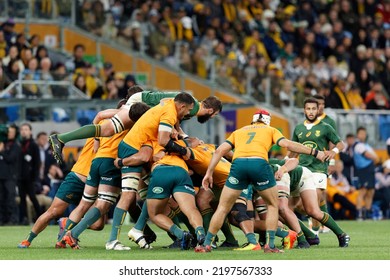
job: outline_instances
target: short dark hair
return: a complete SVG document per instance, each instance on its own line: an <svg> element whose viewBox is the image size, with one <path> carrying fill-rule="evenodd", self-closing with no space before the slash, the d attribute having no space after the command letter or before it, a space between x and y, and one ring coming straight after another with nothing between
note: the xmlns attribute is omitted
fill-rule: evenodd
<svg viewBox="0 0 390 280"><path fill-rule="evenodd" d="M48 135L46 132L42 131L38 133L36 137L38 139L39 138L43 135Z"/></svg>
<svg viewBox="0 0 390 280"><path fill-rule="evenodd" d="M195 101L191 94L190 94L186 92L181 92L175 96L174 101L176 102L183 103L189 105L194 104L195 102Z"/></svg>
<svg viewBox="0 0 390 280"><path fill-rule="evenodd" d="M222 103L218 97L214 96L210 96L208 97L202 101L202 104L205 106L203 107L210 109L211 107L214 111L215 112L217 111L222 112Z"/></svg>
<svg viewBox="0 0 390 280"><path fill-rule="evenodd" d="M325 97L323 95L317 94L312 97L317 100L321 100L325 101Z"/></svg>
<svg viewBox="0 0 390 280"><path fill-rule="evenodd" d="M346 136L346 138L353 138L356 136L354 134L350 133L349 132Z"/></svg>
<svg viewBox="0 0 390 280"><path fill-rule="evenodd" d="M85 50L85 46L82 44L76 44L75 46L74 44L73 52L77 50L79 48L83 49L84 52Z"/></svg>
<svg viewBox="0 0 390 280"><path fill-rule="evenodd" d="M124 98L124 99L119 100L119 102L117 104L117 109L119 109L124 105L125 105L127 101L128 100Z"/></svg>
<svg viewBox="0 0 390 280"><path fill-rule="evenodd" d="M304 108L306 104L309 103L315 103L317 106L318 108L318 103L317 99L316 99L312 97L309 97L305 99L304 102Z"/></svg>
<svg viewBox="0 0 390 280"><path fill-rule="evenodd" d="M130 89L127 90L127 94L126 99L127 99L131 98L129 97L136 93L144 91L143 90L143 88L138 85L134 85L128 88Z"/></svg>
<svg viewBox="0 0 390 280"><path fill-rule="evenodd" d="M131 105L129 112L129 118L134 122L136 122L146 111L150 109L150 106L143 102L137 102Z"/></svg>
<svg viewBox="0 0 390 280"><path fill-rule="evenodd" d="M367 131L365 127L360 126L360 127L357 128L356 133L358 133L363 130L366 131Z"/></svg>

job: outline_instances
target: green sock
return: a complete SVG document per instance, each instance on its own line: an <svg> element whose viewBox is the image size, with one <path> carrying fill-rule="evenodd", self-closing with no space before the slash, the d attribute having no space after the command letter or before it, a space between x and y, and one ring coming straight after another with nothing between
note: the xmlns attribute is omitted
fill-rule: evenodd
<svg viewBox="0 0 390 280"><path fill-rule="evenodd" d="M142 208L141 213L135 225L134 224L134 228L138 230L143 231L147 223L149 217L148 214L147 205L146 200L143 204Z"/></svg>
<svg viewBox="0 0 390 280"><path fill-rule="evenodd" d="M202 216L204 229L207 231L209 227L211 219L213 215L214 211L212 208L208 208L200 212Z"/></svg>
<svg viewBox="0 0 390 280"><path fill-rule="evenodd" d="M77 226L74 227L71 231L72 231L72 235L74 238L78 238L80 234L94 223L101 217L101 213L99 209L95 207L91 208L93 209L88 210L84 217Z"/></svg>
<svg viewBox="0 0 390 280"><path fill-rule="evenodd" d="M302 221L298 219L299 223L304 234L306 238L315 238L316 236Z"/></svg>
<svg viewBox="0 0 390 280"><path fill-rule="evenodd" d="M303 232L304 231L300 231L297 235L297 239L298 243L303 242L307 242L306 238Z"/></svg>
<svg viewBox="0 0 390 280"><path fill-rule="evenodd" d="M203 227L202 226L198 226L195 230L195 232L198 240L199 238L200 235L205 235L205 231Z"/></svg>
<svg viewBox="0 0 390 280"><path fill-rule="evenodd" d="M216 236L208 231L206 235L205 241L204 243L205 247L207 245L211 245L212 242L215 237Z"/></svg>
<svg viewBox="0 0 390 280"><path fill-rule="evenodd" d="M322 205L320 205L320 210L326 213L328 213L327 207L327 203L325 202L324 201Z"/></svg>
<svg viewBox="0 0 390 280"><path fill-rule="evenodd" d="M36 236L38 235L33 232L31 230L27 237L27 241L29 241L30 243L35 239L33 238L38 237Z"/></svg>
<svg viewBox="0 0 390 280"><path fill-rule="evenodd" d="M179 239L181 239L183 236L183 230L178 227L177 225L173 224L169 230L171 234L172 234L178 238Z"/></svg>
<svg viewBox="0 0 390 280"><path fill-rule="evenodd" d="M283 228L278 227L275 234L278 237L284 238L284 237L288 236L289 233L288 230L287 230Z"/></svg>
<svg viewBox="0 0 390 280"><path fill-rule="evenodd" d="M121 228L122 225L126 216L127 211L117 207L115 207L113 215L113 222L111 231L110 236L108 241L110 241L117 240L119 236Z"/></svg>
<svg viewBox="0 0 390 280"><path fill-rule="evenodd" d="M86 125L72 131L66 133L58 134L57 136L60 141L64 143L71 142L69 141L80 139L84 139L92 137L99 137L101 134L101 126L92 124L90 125Z"/></svg>
<svg viewBox="0 0 390 280"><path fill-rule="evenodd" d="M246 237L249 243L256 245L258 243L256 239L256 237L254 233L248 233L247 232Z"/></svg>
<svg viewBox="0 0 390 280"><path fill-rule="evenodd" d="M274 242L275 240L275 235L276 231L272 230L267 230L266 234L267 236L267 244L268 244L270 248L274 248L275 246Z"/></svg>
<svg viewBox="0 0 390 280"><path fill-rule="evenodd" d="M224 223L222 225L221 230L224 235L226 239L225 240L230 243L236 243L237 241L237 239L235 237L230 224L228 220L229 219L225 219Z"/></svg>
<svg viewBox="0 0 390 280"><path fill-rule="evenodd" d="M324 214L324 215L320 222L324 225L326 226L333 231L336 235L341 235L339 234L345 233L343 231L334 220L328 213L323 212Z"/></svg>
<svg viewBox="0 0 390 280"><path fill-rule="evenodd" d="M172 220L174 224L180 228L181 228L180 221L178 217L176 215L174 210L173 212L172 208L170 212L167 216Z"/></svg>
<svg viewBox="0 0 390 280"><path fill-rule="evenodd" d="M58 236L58 240L56 241L60 241L66 233L68 231L77 225L78 223L75 222L68 218L65 225L64 230L62 234Z"/></svg>

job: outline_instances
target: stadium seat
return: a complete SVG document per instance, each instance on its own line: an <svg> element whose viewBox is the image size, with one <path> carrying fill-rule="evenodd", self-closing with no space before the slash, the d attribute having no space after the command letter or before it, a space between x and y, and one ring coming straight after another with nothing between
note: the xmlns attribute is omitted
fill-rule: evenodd
<svg viewBox="0 0 390 280"><path fill-rule="evenodd" d="M65 109L56 107L58 108L53 108L52 117L54 122L69 122L70 120L69 116Z"/></svg>
<svg viewBox="0 0 390 280"><path fill-rule="evenodd" d="M390 115L380 115L379 118L378 122L379 126L379 130L380 140L385 141L390 137Z"/></svg>
<svg viewBox="0 0 390 280"><path fill-rule="evenodd" d="M86 110L79 110L76 112L76 116L78 123L82 126L89 124L91 124L93 120L97 113L97 111L95 110L90 109Z"/></svg>
<svg viewBox="0 0 390 280"><path fill-rule="evenodd" d="M10 106L6 107L6 113L9 122L14 122L18 120L19 118L19 106L17 105L13 105L15 106Z"/></svg>

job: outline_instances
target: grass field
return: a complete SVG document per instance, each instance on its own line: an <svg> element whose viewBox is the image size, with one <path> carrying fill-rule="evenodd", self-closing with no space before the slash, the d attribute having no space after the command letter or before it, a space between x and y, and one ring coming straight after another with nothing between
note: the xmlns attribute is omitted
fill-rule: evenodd
<svg viewBox="0 0 390 280"><path fill-rule="evenodd" d="M197 254L192 251L182 251L178 249L166 249L161 247L172 243L166 233L152 225L158 235L157 242L153 243L154 250L142 250L134 243L128 240L127 233L129 226L124 226L121 235L121 241L132 247L132 251L106 251L104 246L112 226L107 225L103 231L99 232L88 230L83 233L80 237L81 250L61 249L55 249L54 245L58 231L58 226L50 226L36 238L29 249L18 249L17 244L24 239L30 230L30 226L8 226L0 227L0 260L129 260L251 260L356 260L390 260L390 219L381 221L367 221L363 222L347 221L339 222L340 226L351 236L350 246L346 248L339 248L336 236L332 233L320 234L321 242L319 246L315 246L305 250L289 250L282 254L265 254L261 251L240 252L224 249L219 249L207 254ZM235 232L240 244L245 242L243 234L235 228ZM276 244L280 244L279 237Z"/></svg>

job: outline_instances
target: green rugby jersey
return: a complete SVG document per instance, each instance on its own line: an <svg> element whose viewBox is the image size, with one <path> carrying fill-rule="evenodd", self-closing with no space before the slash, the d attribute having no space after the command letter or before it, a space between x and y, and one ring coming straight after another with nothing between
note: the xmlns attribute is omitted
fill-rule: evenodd
<svg viewBox="0 0 390 280"><path fill-rule="evenodd" d="M178 93L179 95L180 91L169 92L153 91L142 91L142 102L143 102L152 107L153 107L159 104L162 99L167 98L174 98ZM199 102L197 101L195 97L193 97L194 101L194 106L192 110L190 111L189 115L184 118L184 119L188 119L194 116L199 112L200 106Z"/></svg>
<svg viewBox="0 0 390 280"><path fill-rule="evenodd" d="M313 123L309 123L306 121L296 126L293 133L292 140L301 143L306 146L312 148L323 151L329 150L329 142L336 144L342 140L340 138L334 129L328 124L327 124L322 121L318 120ZM307 167L310 171L322 173L327 174L328 162L322 162L313 156L302 154L299 157L299 161L300 165Z"/></svg>
<svg viewBox="0 0 390 280"><path fill-rule="evenodd" d="M322 115L318 117L318 119L328 124L337 132L336 125L335 121L330 117L327 114L323 113Z"/></svg>
<svg viewBox="0 0 390 280"><path fill-rule="evenodd" d="M288 171L290 178L290 193L294 191L299 188L299 183L301 179L303 172L302 166L298 165L298 166L289 172ZM285 160L280 160L273 158L272 157L269 161L269 163L270 163L274 173L278 170L278 169L277 165L281 166L285 164Z"/></svg>

